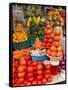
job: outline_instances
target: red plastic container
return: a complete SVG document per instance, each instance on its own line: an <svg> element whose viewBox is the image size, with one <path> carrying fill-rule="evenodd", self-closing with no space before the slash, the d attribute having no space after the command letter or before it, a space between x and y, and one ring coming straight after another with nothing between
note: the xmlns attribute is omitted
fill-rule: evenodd
<svg viewBox="0 0 68 90"><path fill-rule="evenodd" d="M51 74L53 75L55 75L59 74L59 61L51 61L51 67L52 65L51 70Z"/></svg>

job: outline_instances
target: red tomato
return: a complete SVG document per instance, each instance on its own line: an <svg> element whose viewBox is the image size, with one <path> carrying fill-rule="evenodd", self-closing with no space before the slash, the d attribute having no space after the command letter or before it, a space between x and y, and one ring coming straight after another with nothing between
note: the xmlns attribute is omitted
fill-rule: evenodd
<svg viewBox="0 0 68 90"><path fill-rule="evenodd" d="M34 71L38 68L36 66L33 66L33 71Z"/></svg>
<svg viewBox="0 0 68 90"><path fill-rule="evenodd" d="M48 39L51 38L51 35L46 35L47 40Z"/></svg>
<svg viewBox="0 0 68 90"><path fill-rule="evenodd" d="M46 64L45 68L46 66L46 69L51 69L51 64Z"/></svg>
<svg viewBox="0 0 68 90"><path fill-rule="evenodd" d="M26 55L25 58L26 60L30 60L31 59L30 55Z"/></svg>
<svg viewBox="0 0 68 90"><path fill-rule="evenodd" d="M18 78L22 78L25 77L25 72L20 72L22 73L18 73Z"/></svg>
<svg viewBox="0 0 68 90"><path fill-rule="evenodd" d="M12 80L13 85L16 84L17 84L17 79L16 78Z"/></svg>
<svg viewBox="0 0 68 90"><path fill-rule="evenodd" d="M16 65L13 60L12 65L12 67L16 67Z"/></svg>
<svg viewBox="0 0 68 90"><path fill-rule="evenodd" d="M32 66L37 66L38 62L37 64L37 61L32 61Z"/></svg>
<svg viewBox="0 0 68 90"><path fill-rule="evenodd" d="M47 80L48 82L52 82L52 78L50 76Z"/></svg>
<svg viewBox="0 0 68 90"><path fill-rule="evenodd" d="M27 76L27 78L32 77L35 75L32 73L28 73Z"/></svg>
<svg viewBox="0 0 68 90"><path fill-rule="evenodd" d="M27 68L27 72L33 72L33 70L32 66L28 66Z"/></svg>
<svg viewBox="0 0 68 90"><path fill-rule="evenodd" d="M43 42L46 43L47 42L47 38L44 38Z"/></svg>
<svg viewBox="0 0 68 90"><path fill-rule="evenodd" d="M13 79L17 77L17 74L15 73L13 73L12 76Z"/></svg>
<svg viewBox="0 0 68 90"><path fill-rule="evenodd" d="M26 70L26 66L20 65L18 68L18 72L24 72L22 71Z"/></svg>
<svg viewBox="0 0 68 90"><path fill-rule="evenodd" d="M32 85L37 85L37 80L33 80Z"/></svg>
<svg viewBox="0 0 68 90"><path fill-rule="evenodd" d="M46 44L46 48L49 48L51 45L52 44L48 43Z"/></svg>
<svg viewBox="0 0 68 90"><path fill-rule="evenodd" d="M24 82L25 86L27 84L27 80L25 80Z"/></svg>
<svg viewBox="0 0 68 90"><path fill-rule="evenodd" d="M17 83L12 86L16 87L21 85L19 84L17 84Z"/></svg>
<svg viewBox="0 0 68 90"><path fill-rule="evenodd" d="M45 27L48 29L51 29L52 26L49 24Z"/></svg>
<svg viewBox="0 0 68 90"><path fill-rule="evenodd" d="M45 74L45 78L47 79L51 77L51 75L47 74Z"/></svg>
<svg viewBox="0 0 68 90"><path fill-rule="evenodd" d="M55 36L60 36L61 33L60 30L55 30L54 34L55 32Z"/></svg>
<svg viewBox="0 0 68 90"><path fill-rule="evenodd" d="M25 60L20 59L19 62L20 65L27 65L27 61Z"/></svg>
<svg viewBox="0 0 68 90"><path fill-rule="evenodd" d="M51 35L51 29L47 30L46 31L46 35Z"/></svg>
<svg viewBox="0 0 68 90"><path fill-rule="evenodd" d="M27 82L27 84L25 85L30 86L31 84L31 82Z"/></svg>
<svg viewBox="0 0 68 90"><path fill-rule="evenodd" d="M19 61L15 60L11 63L13 63L13 67L18 67L18 62Z"/></svg>
<svg viewBox="0 0 68 90"><path fill-rule="evenodd" d="M43 73L43 71L42 70L38 70L37 73L38 75L42 75Z"/></svg>
<svg viewBox="0 0 68 90"><path fill-rule="evenodd" d="M24 85L26 84L23 83L19 84L19 86L26 86Z"/></svg>
<svg viewBox="0 0 68 90"><path fill-rule="evenodd" d="M48 39L48 43L52 43L52 39L50 39L52 38Z"/></svg>
<svg viewBox="0 0 68 90"><path fill-rule="evenodd" d="M37 66L37 70L42 70L43 68L43 66L40 62Z"/></svg>
<svg viewBox="0 0 68 90"><path fill-rule="evenodd" d="M29 57L26 56L25 59L28 60L29 60Z"/></svg>
<svg viewBox="0 0 68 90"><path fill-rule="evenodd" d="M47 81L44 77L42 81L44 83L46 83Z"/></svg>
<svg viewBox="0 0 68 90"><path fill-rule="evenodd" d="M19 78L19 83L23 83L25 79L23 78Z"/></svg>
<svg viewBox="0 0 68 90"><path fill-rule="evenodd" d="M35 70L34 73L35 77L37 73Z"/></svg>
<svg viewBox="0 0 68 90"><path fill-rule="evenodd" d="M37 78L38 80L42 80L43 76L42 75L38 75Z"/></svg>
<svg viewBox="0 0 68 90"><path fill-rule="evenodd" d="M39 79L37 83L38 85L42 84L42 81L40 80Z"/></svg>
<svg viewBox="0 0 68 90"><path fill-rule="evenodd" d="M32 82L34 79L34 77L30 77L29 79L28 77L28 81Z"/></svg>
<svg viewBox="0 0 68 90"><path fill-rule="evenodd" d="M14 67L13 66L12 71L13 74L16 73L16 68Z"/></svg>
<svg viewBox="0 0 68 90"><path fill-rule="evenodd" d="M17 78L17 84L15 85L20 86L20 84Z"/></svg>
<svg viewBox="0 0 68 90"><path fill-rule="evenodd" d="M31 65L31 61L28 61L27 65L30 66Z"/></svg>
<svg viewBox="0 0 68 90"><path fill-rule="evenodd" d="M45 70L45 74L51 74L51 70L47 69Z"/></svg>

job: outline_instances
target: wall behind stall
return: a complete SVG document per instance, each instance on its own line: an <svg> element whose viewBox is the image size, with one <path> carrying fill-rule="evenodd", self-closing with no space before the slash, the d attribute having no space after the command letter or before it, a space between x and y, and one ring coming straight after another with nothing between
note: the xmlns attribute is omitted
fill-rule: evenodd
<svg viewBox="0 0 68 90"><path fill-rule="evenodd" d="M41 86L29 87L11 88L8 86L9 80L9 3L12 2L26 3L30 3L43 4L47 4L45 5L49 4L52 5L50 4L57 5L64 5L68 6L68 3L67 2L68 0L4 0L0 0L0 90L10 90L11 89L16 90L20 90L18 89L23 90L21 89L26 90L39 90L37 89L42 90L43 88L43 90L47 89L45 90L58 90L56 89L61 90L65 90L66 89L67 90L68 89L67 85L68 87L68 84L64 85L55 85ZM68 15L68 8L67 10L67 17ZM68 17L67 20L68 22ZM68 34L67 37L68 39ZM67 49L68 51L68 48L66 48ZM67 63L68 65L68 60Z"/></svg>

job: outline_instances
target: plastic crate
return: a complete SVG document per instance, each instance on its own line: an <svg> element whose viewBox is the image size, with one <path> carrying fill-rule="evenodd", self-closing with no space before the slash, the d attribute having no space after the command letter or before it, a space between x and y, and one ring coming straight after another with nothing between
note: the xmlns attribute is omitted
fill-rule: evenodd
<svg viewBox="0 0 68 90"><path fill-rule="evenodd" d="M29 38L30 45L31 47L34 43L36 39L37 38ZM45 37L43 37L39 39L41 40L42 42L44 38Z"/></svg>
<svg viewBox="0 0 68 90"><path fill-rule="evenodd" d="M23 42L17 43L13 43L13 46L15 50L20 50L25 48L30 47L29 39Z"/></svg>

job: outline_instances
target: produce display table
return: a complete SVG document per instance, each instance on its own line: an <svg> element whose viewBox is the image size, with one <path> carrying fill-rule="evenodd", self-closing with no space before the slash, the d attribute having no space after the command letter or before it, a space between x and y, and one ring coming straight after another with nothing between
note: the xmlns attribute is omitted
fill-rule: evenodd
<svg viewBox="0 0 68 90"><path fill-rule="evenodd" d="M54 84L61 83L65 82L65 78L62 78L60 75L57 80L54 80L50 83L45 83L48 84ZM53 78L56 79L56 77Z"/></svg>

